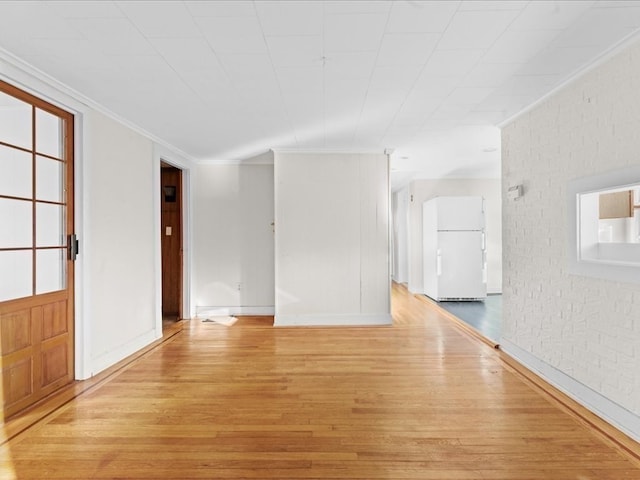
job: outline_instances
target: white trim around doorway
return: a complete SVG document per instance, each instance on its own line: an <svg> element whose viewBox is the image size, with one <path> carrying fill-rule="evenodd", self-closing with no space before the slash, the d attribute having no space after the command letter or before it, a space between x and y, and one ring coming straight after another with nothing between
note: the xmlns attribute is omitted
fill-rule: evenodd
<svg viewBox="0 0 640 480"><path fill-rule="evenodd" d="M182 170L182 209L183 230L182 234L183 262L183 273L182 286L183 296L182 313L187 318L195 317L195 313L192 309L193 302L191 296L192 260L192 215L191 188L190 181L193 162L180 156L160 145L154 143L153 164L153 182L158 188L154 189L153 197L154 213L154 227L157 234L154 241L155 275L155 289L156 293L155 310L155 322L156 338L162 338L162 261L161 238L160 234L161 223L160 172L162 162L173 166Z"/></svg>

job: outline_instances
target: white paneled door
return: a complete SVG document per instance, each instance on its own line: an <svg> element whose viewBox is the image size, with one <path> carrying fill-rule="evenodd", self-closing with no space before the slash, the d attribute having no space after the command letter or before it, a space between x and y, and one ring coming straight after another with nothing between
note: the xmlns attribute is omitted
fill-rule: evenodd
<svg viewBox="0 0 640 480"><path fill-rule="evenodd" d="M73 380L73 272L73 261L77 247L73 233L73 118L71 114L5 83L0 81L0 357L2 368L2 397L4 418L8 417L24 409Z"/></svg>

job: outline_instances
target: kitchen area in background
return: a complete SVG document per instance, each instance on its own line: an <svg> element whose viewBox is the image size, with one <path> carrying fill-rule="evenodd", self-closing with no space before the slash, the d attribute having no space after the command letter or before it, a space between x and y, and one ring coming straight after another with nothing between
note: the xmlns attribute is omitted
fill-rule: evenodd
<svg viewBox="0 0 640 480"><path fill-rule="evenodd" d="M502 200L500 179L468 179L415 180L406 187L392 193L393 243L392 247L393 281L405 284L411 293L432 299L442 308L496 344L500 342L502 313Z"/></svg>
<svg viewBox="0 0 640 480"><path fill-rule="evenodd" d="M487 297L487 258L485 224L485 202L482 196L439 196L423 203L423 256L424 294L436 302L441 307L476 330L482 335L495 343L499 343L501 316L501 295L495 294Z"/></svg>
<svg viewBox="0 0 640 480"><path fill-rule="evenodd" d="M640 186L634 184L634 186L617 189L613 191L603 192L599 194L598 239L599 243L640 243Z"/></svg>

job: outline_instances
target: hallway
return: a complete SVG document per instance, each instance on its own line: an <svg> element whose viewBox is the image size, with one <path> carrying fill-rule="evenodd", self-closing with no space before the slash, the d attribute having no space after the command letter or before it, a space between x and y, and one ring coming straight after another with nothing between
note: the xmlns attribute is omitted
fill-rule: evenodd
<svg viewBox="0 0 640 480"><path fill-rule="evenodd" d="M403 287L393 286L393 327L325 328L272 328L270 318L246 318L229 327L209 322L186 322L182 331L2 447L1 479L21 479L197 479L508 479L640 480L640 463L624 456L595 432L540 394L501 360L500 353L463 332L432 306L411 296Z"/></svg>

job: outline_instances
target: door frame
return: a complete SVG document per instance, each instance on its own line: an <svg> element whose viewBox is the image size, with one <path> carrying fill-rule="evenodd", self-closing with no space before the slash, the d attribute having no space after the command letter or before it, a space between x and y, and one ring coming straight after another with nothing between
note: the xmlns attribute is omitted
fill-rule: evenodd
<svg viewBox="0 0 640 480"><path fill-rule="evenodd" d="M92 198L85 179L92 167L85 162L85 154L91 141L86 133L89 114L101 113L153 141L152 179L158 186L160 181L160 161L167 163L183 170L183 315L187 318L195 316L195 304L192 290L192 203L190 174L196 163L185 154L172 148L147 132L141 130L135 125L107 110L101 105L10 55L0 51L0 79L73 114L74 118L74 212L75 231L80 242L80 255L76 258L74 276L75 283L74 294L75 314L74 334L75 380L84 380L93 376L92 365L91 292L93 287L89 268L92 251L84 246L91 245L90 218L85 207L85 200ZM161 289L161 253L160 236L156 235L156 242L153 246L156 263L155 290L156 294L154 336L158 339L162 337ZM153 192L153 204L156 232L160 231L160 193L157 187Z"/></svg>
<svg viewBox="0 0 640 480"><path fill-rule="evenodd" d="M56 82L30 66L22 63L12 56L0 51L0 79L74 115L74 227L82 249L87 240L87 226L89 218L85 221L84 204L83 200L87 197L84 192L84 146L87 141L83 134L86 114L94 103L88 99L83 102L79 100L80 96L65 85ZM90 331L87 314L88 294L86 267L87 252L83 249L75 261L74 274L74 371L76 380L82 380L90 377Z"/></svg>
<svg viewBox="0 0 640 480"><path fill-rule="evenodd" d="M31 110L32 134L32 143L29 149L22 151L29 153L32 159L31 181L36 182L36 166L38 154L66 164L63 169L63 191L62 198L53 203L65 206L63 237L54 245L57 251L62 244L66 245L65 275L65 289L37 293L37 253L39 249L36 237L37 219L36 210L39 201L41 206L45 200L38 198L34 183L29 201L32 209L32 233L31 244L32 264L31 295L19 298L12 298L0 303L9 303L12 307L6 307L10 314L22 310L30 310L28 321L31 326L28 331L29 342L3 355L19 355L19 358L30 358L32 367L30 385L34 389L10 406L3 405L0 412L0 419L9 416L18 415L71 384L77 379L77 365L79 361L76 350L78 315L76 302L78 295L76 271L78 267L77 260L70 252L72 247L69 241L78 233L77 214L76 208L78 183L76 166L78 161L77 149L78 141L76 130L79 114L72 108L63 103L54 101L46 95L25 86L0 71L0 80L4 85L1 91L29 105ZM50 156L50 152L39 154L36 146L36 111L48 112L63 122L61 147L63 154ZM43 338L42 333L34 333L34 326L45 328L33 316L33 308L43 308L45 300L54 301L65 301L64 316L66 329ZM65 351L66 373L43 385L41 374L42 359L35 359L39 355L43 356L41 349L48 340L52 340L58 346L63 345L68 347ZM65 342L58 340L62 334L66 334ZM31 343L35 337L37 344ZM42 323L42 312L39 317Z"/></svg>
<svg viewBox="0 0 640 480"><path fill-rule="evenodd" d="M176 193L176 197L178 217L178 224L174 226L176 231L170 235L178 235L179 245L178 256L180 281L177 282L178 291L177 306L177 320L185 318L183 310L183 298L184 294L183 289L183 244L182 240L183 220L183 211L182 206L183 202L182 183L183 170L168 164L162 160L161 165L161 180L159 187L161 190L161 226L160 232L161 242L161 253L163 260L161 265L162 269L162 305L163 323L164 321L164 316L167 310L167 305L165 305L165 294L168 294L165 287L164 281L166 278L165 268L169 267L164 264L165 256L165 249L164 245L166 232L164 230L167 223L165 216L168 213L162 208L164 192L166 169L177 175L179 187ZM171 261L176 260L173 257ZM166 208L166 202L164 202Z"/></svg>
<svg viewBox="0 0 640 480"><path fill-rule="evenodd" d="M190 182L191 176L191 164L178 156L173 152L160 144L154 144L153 163L153 181L156 186L153 195L155 233L154 247L155 253L155 289L156 293L155 316L155 324L156 338L162 338L162 264L161 231L161 162L182 170L182 249L183 253L182 264L182 304L181 309L183 318L192 318L194 314L191 288L192 270L192 254L191 250L192 226L191 216L192 208L192 199Z"/></svg>

